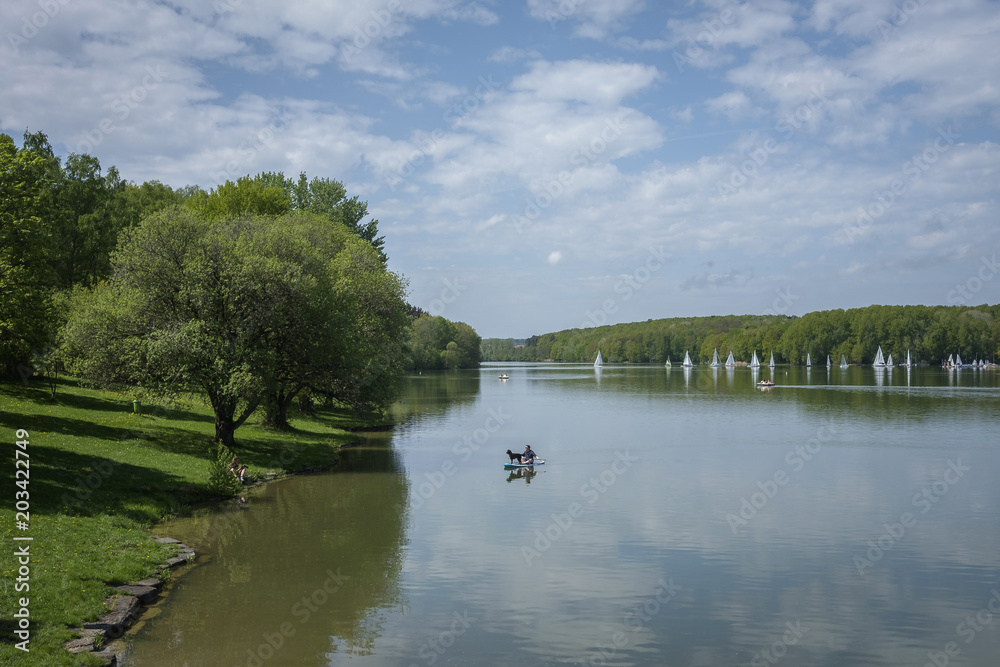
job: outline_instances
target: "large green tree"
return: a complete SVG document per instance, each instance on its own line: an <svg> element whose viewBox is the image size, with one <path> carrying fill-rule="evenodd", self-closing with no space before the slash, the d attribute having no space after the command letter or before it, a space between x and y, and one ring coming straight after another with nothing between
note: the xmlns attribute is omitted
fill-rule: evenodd
<svg viewBox="0 0 1000 667"><path fill-rule="evenodd" d="M0 375L15 376L19 371L26 372L32 355L47 345L50 339L53 321L49 298L53 278L50 262L50 231L45 224L43 200L52 161L51 151L47 153L29 140L33 136L26 134L24 145L19 150L10 136L0 133Z"/></svg>
<svg viewBox="0 0 1000 667"><path fill-rule="evenodd" d="M276 215L291 211L315 213L334 223L341 224L375 249L384 264L388 259L384 251L384 237L378 234L378 220L374 218L364 219L368 214L367 203L356 196L348 197L346 187L340 182L332 179L316 177L310 179L302 172L297 179L288 178L281 172L263 172L254 176L244 176L234 183L228 181L211 192L197 191L187 201L210 217L216 215L245 215L249 214Z"/></svg>
<svg viewBox="0 0 1000 667"><path fill-rule="evenodd" d="M312 250L323 249L319 256L331 258L325 267L317 267L315 272L316 288L310 296L310 301L290 309L287 317L295 317L299 325L276 340L276 371L265 401L265 422L277 428L288 428L287 411L295 397L305 392L309 397L324 397L361 410L371 410L391 402L401 388L409 327L405 301L405 283L399 276L387 270L374 248L338 224L331 227L322 217L294 214L286 218L285 226L294 220L309 219L312 229L307 231ZM317 229L340 232L324 239ZM335 246L324 248L323 243L334 240Z"/></svg>
<svg viewBox="0 0 1000 667"><path fill-rule="evenodd" d="M415 369L444 369L473 368L479 365L481 354L481 340L472 327L463 322L452 322L443 317L424 314L413 320L410 344L411 358L411 367Z"/></svg>
<svg viewBox="0 0 1000 667"><path fill-rule="evenodd" d="M189 207L175 207L154 215L126 232L113 259L114 276L77 303L64 332L67 354L78 371L103 384L137 385L161 394L200 390L215 412L216 439L233 447L235 432L263 401L273 403L275 421L281 426L289 401L305 387L354 404L379 403L392 396L397 380L400 354L390 344L402 337L398 323L407 321L401 283L385 270L373 249L341 226L309 213L268 216L206 218Z"/></svg>

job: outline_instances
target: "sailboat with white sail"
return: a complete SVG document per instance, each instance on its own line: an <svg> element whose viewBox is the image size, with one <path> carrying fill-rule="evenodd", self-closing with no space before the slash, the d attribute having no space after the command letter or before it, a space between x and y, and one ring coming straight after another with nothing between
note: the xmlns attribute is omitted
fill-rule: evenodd
<svg viewBox="0 0 1000 667"><path fill-rule="evenodd" d="M812 363L811 362L811 358L809 353L807 353L806 365L807 367L811 367Z"/></svg>
<svg viewBox="0 0 1000 667"><path fill-rule="evenodd" d="M826 364L828 368L831 368L832 366L832 362L829 354L828 353Z"/></svg>
<svg viewBox="0 0 1000 667"><path fill-rule="evenodd" d="M849 365L844 354L843 356L843 353L840 362L840 368L844 369L848 367Z"/></svg>
<svg viewBox="0 0 1000 667"><path fill-rule="evenodd" d="M710 367L719 367L722 365L719 361L718 355L717 352L717 347L713 352L713 358Z"/></svg>
<svg viewBox="0 0 1000 667"><path fill-rule="evenodd" d="M600 350L598 350L598 352L594 365L595 368L601 368L603 365L603 361L602 356Z"/></svg>
<svg viewBox="0 0 1000 667"><path fill-rule="evenodd" d="M689 368L694 366L690 358L688 351L685 351L685 356L682 365L685 368Z"/></svg>
<svg viewBox="0 0 1000 667"><path fill-rule="evenodd" d="M751 368L758 368L760 367L760 363L756 355L755 349L750 364L749 364Z"/></svg>
<svg viewBox="0 0 1000 667"><path fill-rule="evenodd" d="M912 367L911 357L910 354L910 350L908 348L906 360L903 367L910 368Z"/></svg>
<svg viewBox="0 0 1000 667"><path fill-rule="evenodd" d="M775 367L775 363L773 355L773 351L770 355L769 368L773 368Z"/></svg>
<svg viewBox="0 0 1000 667"><path fill-rule="evenodd" d="M728 368L735 367L736 363L734 359L734 356L732 351L731 351L724 365Z"/></svg>
<svg viewBox="0 0 1000 667"><path fill-rule="evenodd" d="M891 352L885 362L885 366L888 368L893 368L894 364Z"/></svg>
<svg viewBox="0 0 1000 667"><path fill-rule="evenodd" d="M882 351L879 345L875 359L872 366L879 367L883 367L886 365L884 360Z"/></svg>

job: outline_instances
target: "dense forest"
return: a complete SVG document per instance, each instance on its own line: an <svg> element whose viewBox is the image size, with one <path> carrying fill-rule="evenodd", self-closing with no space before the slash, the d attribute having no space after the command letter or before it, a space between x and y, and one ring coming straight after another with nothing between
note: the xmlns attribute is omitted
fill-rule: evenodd
<svg viewBox="0 0 1000 667"><path fill-rule="evenodd" d="M1000 358L1000 306L873 306L863 308L812 312L799 317L746 315L664 319L583 329L573 329L533 336L517 346L513 339L486 339L482 341L483 361L536 361L593 362L599 349L606 363L664 363L669 359L676 363L688 352L696 363L710 361L716 348L723 359L732 351L736 360L747 362L755 349L760 357L773 353L777 363L804 364L808 353L815 364L824 361L829 354L836 362L842 354L851 363L871 363L879 347L900 362L910 350L915 363L938 364L952 354L960 354L965 361Z"/></svg>
<svg viewBox="0 0 1000 667"><path fill-rule="evenodd" d="M366 410L386 405L399 393L405 368L453 368L479 365L479 339L469 325L426 316L405 302L405 279L389 270L377 219L367 219L367 205L336 180L269 172L229 181L208 192L194 185L175 189L153 180L139 185L123 179L114 166L103 172L97 157L72 153L62 162L42 132L25 133L21 148L7 134L0 134L0 377L26 379L39 374L71 373L107 387L129 387L163 396L184 391L202 393L215 411L217 438L232 443L233 431L260 407L266 424L287 428L286 412L296 397L305 407L315 398Z"/></svg>
<svg viewBox="0 0 1000 667"><path fill-rule="evenodd" d="M481 339L471 326L463 322L452 322L442 317L422 314L413 321L410 348L409 368L417 370L472 368L478 367L481 353Z"/></svg>

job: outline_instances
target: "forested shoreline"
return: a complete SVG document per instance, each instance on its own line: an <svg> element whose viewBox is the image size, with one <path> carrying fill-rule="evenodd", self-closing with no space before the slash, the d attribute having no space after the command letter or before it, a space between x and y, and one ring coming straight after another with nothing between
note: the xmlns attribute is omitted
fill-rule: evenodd
<svg viewBox="0 0 1000 667"><path fill-rule="evenodd" d="M0 378L26 380L36 376L74 375L102 387L161 397L190 393L201 394L215 412L217 440L232 446L234 431L259 409L265 425L288 429L287 413L294 403L307 412L314 401L369 412L386 407L399 393L406 369L475 367L479 361L479 338L470 326L427 315L406 303L406 278L390 270L377 220L368 216L367 204L334 179L266 172L223 183L209 192L195 185L176 189L153 180L139 185L124 179L114 166L104 172L97 157L71 153L63 162L42 132L25 132L21 148L5 133L0 140Z"/></svg>
<svg viewBox="0 0 1000 667"><path fill-rule="evenodd" d="M755 349L759 356L773 353L777 363L804 364L808 353L814 363L824 363L828 354L837 362L842 354L849 363L871 363L879 347L900 362L910 352L915 363L938 364L954 353L966 360L1000 358L1000 305L966 306L876 306L810 312L800 317L755 315L672 318L563 331L532 336L518 346L513 339L488 338L482 341L482 361L526 361L593 362L599 349L606 363L652 363L679 362L687 351L696 362L709 363L715 349L723 359L732 351L736 360L747 362Z"/></svg>

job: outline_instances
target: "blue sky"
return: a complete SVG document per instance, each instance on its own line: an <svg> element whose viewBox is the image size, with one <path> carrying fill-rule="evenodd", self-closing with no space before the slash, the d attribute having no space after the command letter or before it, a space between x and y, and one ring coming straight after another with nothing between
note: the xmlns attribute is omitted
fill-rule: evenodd
<svg viewBox="0 0 1000 667"><path fill-rule="evenodd" d="M59 153L88 152L132 180L211 188L226 179L267 170L336 178L367 201L385 236L391 268L409 279L409 301L435 314L470 323L483 336L523 336L574 327L666 317L769 312L796 315L815 310L882 304L980 304L1000 301L998 190L1000 103L1000 3L983 0L853 0L654 3L640 0L410 0L340 2L17 0L0 5L0 130L19 139L25 129L45 131Z"/></svg>

